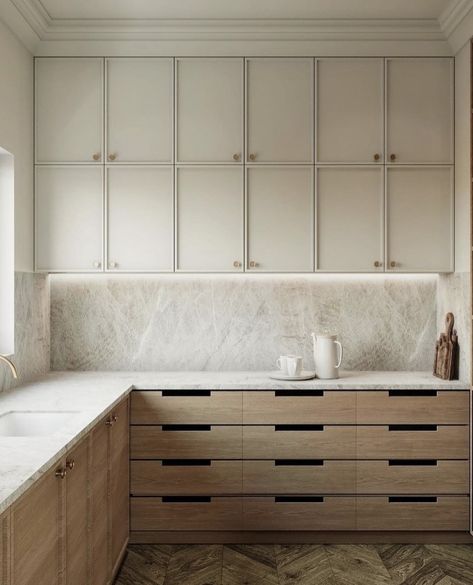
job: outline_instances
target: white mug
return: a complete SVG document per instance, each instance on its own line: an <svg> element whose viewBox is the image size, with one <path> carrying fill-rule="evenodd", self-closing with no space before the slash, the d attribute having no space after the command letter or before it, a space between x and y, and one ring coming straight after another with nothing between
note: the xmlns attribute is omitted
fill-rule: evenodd
<svg viewBox="0 0 473 585"><path fill-rule="evenodd" d="M287 361L289 356L281 355L276 361L277 366L282 373L286 375L287 375Z"/></svg>
<svg viewBox="0 0 473 585"><path fill-rule="evenodd" d="M298 356L287 356L286 365L287 370L287 374L292 377L300 376L302 371L302 357Z"/></svg>

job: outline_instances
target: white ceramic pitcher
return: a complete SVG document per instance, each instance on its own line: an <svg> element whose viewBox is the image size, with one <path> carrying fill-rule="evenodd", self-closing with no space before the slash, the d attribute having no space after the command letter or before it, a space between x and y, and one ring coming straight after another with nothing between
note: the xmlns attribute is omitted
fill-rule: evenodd
<svg viewBox="0 0 473 585"><path fill-rule="evenodd" d="M333 379L338 378L338 374L343 356L343 348L336 335L316 335L312 333L314 348L315 371L318 378L323 379Z"/></svg>

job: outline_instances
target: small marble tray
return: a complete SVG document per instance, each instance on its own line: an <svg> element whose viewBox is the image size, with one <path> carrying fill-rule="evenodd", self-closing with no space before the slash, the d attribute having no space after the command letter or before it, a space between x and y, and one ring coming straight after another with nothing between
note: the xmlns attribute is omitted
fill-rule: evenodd
<svg viewBox="0 0 473 585"><path fill-rule="evenodd" d="M311 371L302 371L299 376L290 376L279 371L274 371L269 374L270 378L278 380L291 381L298 381L309 380L315 378L315 372Z"/></svg>

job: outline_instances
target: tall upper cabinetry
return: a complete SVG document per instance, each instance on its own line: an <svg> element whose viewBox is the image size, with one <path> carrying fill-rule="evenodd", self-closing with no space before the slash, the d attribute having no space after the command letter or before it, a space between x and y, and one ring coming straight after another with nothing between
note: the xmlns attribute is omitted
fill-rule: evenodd
<svg viewBox="0 0 473 585"><path fill-rule="evenodd" d="M117 58L36 58L36 268L43 271L80 272L122 271L127 272L441 272L453 270L453 61L448 58L315 58L299 57Z"/></svg>

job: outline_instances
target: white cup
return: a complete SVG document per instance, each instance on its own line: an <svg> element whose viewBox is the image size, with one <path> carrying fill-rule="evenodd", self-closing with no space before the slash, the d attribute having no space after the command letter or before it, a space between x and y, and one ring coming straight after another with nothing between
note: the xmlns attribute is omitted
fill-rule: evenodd
<svg viewBox="0 0 473 585"><path fill-rule="evenodd" d="M277 366L281 372L282 373L286 375L287 375L287 361L289 356L287 356L281 355L276 361Z"/></svg>
<svg viewBox="0 0 473 585"><path fill-rule="evenodd" d="M302 371L302 357L298 356L287 356L286 363L287 374L292 377L300 376Z"/></svg>

